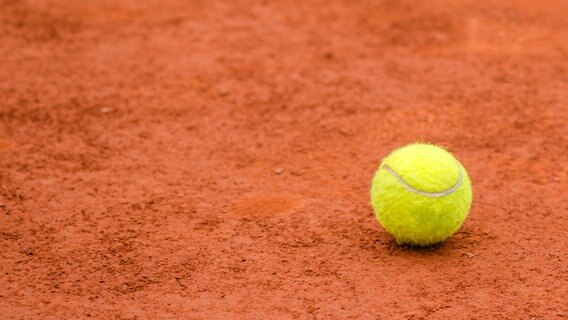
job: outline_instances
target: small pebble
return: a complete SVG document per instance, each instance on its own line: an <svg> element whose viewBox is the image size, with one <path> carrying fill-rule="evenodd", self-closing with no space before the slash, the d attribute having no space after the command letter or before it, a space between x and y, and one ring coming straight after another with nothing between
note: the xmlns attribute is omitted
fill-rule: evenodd
<svg viewBox="0 0 568 320"><path fill-rule="evenodd" d="M229 89L224 87L223 87L221 88L220 88L218 92L221 97L224 97L229 95L230 93Z"/></svg>

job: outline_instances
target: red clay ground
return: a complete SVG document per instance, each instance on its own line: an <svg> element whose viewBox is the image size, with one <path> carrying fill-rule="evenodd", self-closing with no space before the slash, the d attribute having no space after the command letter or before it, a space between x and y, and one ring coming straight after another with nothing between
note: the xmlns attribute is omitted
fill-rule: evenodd
<svg viewBox="0 0 568 320"><path fill-rule="evenodd" d="M314 1L142 1L0 0L0 138L4 147L0 159L0 319L438 319L566 319L568 287L567 199L568 187L568 3L564 1ZM395 148L418 139L448 146L468 169L474 184L474 206L462 230L441 246L423 250L399 247L375 220L369 202L370 180L382 157Z"/></svg>

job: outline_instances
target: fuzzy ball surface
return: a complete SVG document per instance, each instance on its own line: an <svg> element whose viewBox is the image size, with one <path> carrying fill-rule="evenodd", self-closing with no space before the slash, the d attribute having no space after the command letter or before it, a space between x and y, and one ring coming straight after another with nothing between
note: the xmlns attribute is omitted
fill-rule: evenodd
<svg viewBox="0 0 568 320"><path fill-rule="evenodd" d="M444 148L429 144L415 143L397 149L384 158L372 181L371 194L371 203L378 220L387 231L394 236L398 244L405 244L425 246L441 242L445 240L459 229L467 216L472 202L472 189L470 180L466 170L458 160Z"/></svg>

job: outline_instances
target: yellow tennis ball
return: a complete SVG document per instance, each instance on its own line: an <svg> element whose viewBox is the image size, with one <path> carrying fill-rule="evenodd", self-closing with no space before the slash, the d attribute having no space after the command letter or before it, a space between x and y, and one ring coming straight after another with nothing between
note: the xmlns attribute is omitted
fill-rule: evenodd
<svg viewBox="0 0 568 320"><path fill-rule="evenodd" d="M371 202L377 218L380 223L389 233L393 235L398 243L424 246L444 241L459 229L467 216L471 205L472 197L471 182L465 169L453 155L443 148L429 144L415 143L395 150L383 160L372 181L371 194Z"/></svg>

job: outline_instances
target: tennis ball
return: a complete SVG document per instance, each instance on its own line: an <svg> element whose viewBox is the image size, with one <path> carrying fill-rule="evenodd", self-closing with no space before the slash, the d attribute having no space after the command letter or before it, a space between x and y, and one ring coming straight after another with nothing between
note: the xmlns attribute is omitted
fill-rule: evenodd
<svg viewBox="0 0 568 320"><path fill-rule="evenodd" d="M461 226L468 214L472 199L472 193L471 182L465 169L453 155L443 148L433 145L421 143L415 143L400 148L394 151L383 160L372 181L371 194L371 203L377 218L381 225L396 238L397 243L424 246L441 242L456 232Z"/></svg>

